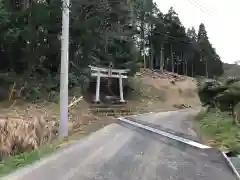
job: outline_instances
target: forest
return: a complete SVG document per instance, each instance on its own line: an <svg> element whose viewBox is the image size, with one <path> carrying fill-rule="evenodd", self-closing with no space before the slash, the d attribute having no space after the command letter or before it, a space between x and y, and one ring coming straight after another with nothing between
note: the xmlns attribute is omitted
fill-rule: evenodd
<svg viewBox="0 0 240 180"><path fill-rule="evenodd" d="M88 65L107 67L111 62L115 68L126 68L131 69L133 73L142 68L158 69L161 71L169 71L194 77L199 76L215 77L223 74L223 64L219 56L209 40L205 26L202 22L197 30L193 27L184 27L176 11L172 8L165 14L161 12L161 4L157 5L153 1L141 0L72 0L70 7L69 74L69 88L79 85L85 90L89 80L88 71ZM62 3L58 0L0 0L0 45L1 49L0 54L1 61L0 68L0 76L2 84L0 100L4 100L7 96L5 92L9 92L9 86L15 82L17 87L22 89L20 96L39 98L46 92L59 91L59 86L61 51L61 33Z"/></svg>

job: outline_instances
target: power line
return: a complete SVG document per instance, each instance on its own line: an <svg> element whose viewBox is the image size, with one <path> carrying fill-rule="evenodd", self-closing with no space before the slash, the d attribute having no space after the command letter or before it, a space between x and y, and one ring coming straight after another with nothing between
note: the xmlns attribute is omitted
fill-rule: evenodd
<svg viewBox="0 0 240 180"><path fill-rule="evenodd" d="M173 38L174 39L179 39L181 38L177 37L161 32L157 32L159 31L155 32L154 33L163 35L169 37ZM188 43L193 43L189 41L187 41L187 42L183 40L178 40L181 42Z"/></svg>
<svg viewBox="0 0 240 180"><path fill-rule="evenodd" d="M206 8L203 7L199 2L200 1L194 0L188 0L189 3L195 6L203 12L210 16L212 16L212 14L207 11Z"/></svg>
<svg viewBox="0 0 240 180"><path fill-rule="evenodd" d="M193 45L196 43L189 41L180 39L179 37L174 36L167 34L163 32L156 32L154 33L159 34L170 37L174 39L178 39L178 42L183 43L189 44L193 44ZM202 54L200 53L201 51L197 48L194 46L191 47L195 50L196 50L196 52L200 55Z"/></svg>
<svg viewBox="0 0 240 180"><path fill-rule="evenodd" d="M156 33L156 31L153 33L157 34L161 34L161 35L169 37L174 39L178 39L179 42L189 44L194 44L194 42L189 41L181 39L180 38L180 37L173 36L166 33L157 31Z"/></svg>

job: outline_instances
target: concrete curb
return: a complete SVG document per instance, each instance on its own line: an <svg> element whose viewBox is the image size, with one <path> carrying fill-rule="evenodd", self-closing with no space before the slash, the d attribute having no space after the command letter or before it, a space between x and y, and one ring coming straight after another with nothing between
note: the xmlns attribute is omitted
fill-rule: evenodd
<svg viewBox="0 0 240 180"><path fill-rule="evenodd" d="M225 159L232 170L239 180L240 180L240 175L237 170L236 168L228 157L225 152L222 152L222 154Z"/></svg>

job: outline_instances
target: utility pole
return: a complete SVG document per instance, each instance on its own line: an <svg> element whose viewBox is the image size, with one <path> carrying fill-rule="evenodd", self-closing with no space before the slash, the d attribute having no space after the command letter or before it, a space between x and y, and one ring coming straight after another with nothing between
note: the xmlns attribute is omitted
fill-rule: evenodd
<svg viewBox="0 0 240 180"><path fill-rule="evenodd" d="M151 54L150 59L150 67L152 71L154 68L154 61L153 63L154 59L154 54L153 43L152 45L153 41L152 42L153 34L152 35L153 28L153 23L151 23L150 28L150 44L151 42L150 47L150 52L151 52L150 56ZM154 3L153 5L153 0L151 0L150 4L151 2L151 7L150 12L152 18L153 12L153 7Z"/></svg>
<svg viewBox="0 0 240 180"><path fill-rule="evenodd" d="M163 44L161 44L161 48L160 57L160 70L162 74L163 72L163 65L164 67L163 60L163 53L164 47L163 49Z"/></svg>
<svg viewBox="0 0 240 180"><path fill-rule="evenodd" d="M69 55L69 12L70 0L62 0L62 27L61 46L61 66L60 85L60 115L59 132L59 136L60 136L64 137L68 135L68 75Z"/></svg>

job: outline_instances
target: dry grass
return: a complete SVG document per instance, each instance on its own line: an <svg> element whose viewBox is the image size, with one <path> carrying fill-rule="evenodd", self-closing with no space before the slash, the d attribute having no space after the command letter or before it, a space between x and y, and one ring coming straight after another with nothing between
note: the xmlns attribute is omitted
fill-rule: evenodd
<svg viewBox="0 0 240 180"><path fill-rule="evenodd" d="M1 157L5 158L0 161L0 177L5 175L13 171L17 168L27 165L39 159L48 154L53 153L56 149L64 147L66 143L72 140L77 140L115 121L113 118L107 117L99 117L93 116L89 109L88 103L83 100L73 107L69 109L69 136L65 138L57 138L56 133L58 123L59 111L58 113L59 106L58 104L46 103L40 105L28 104L24 103L20 105L19 103L12 109L6 108L9 106L2 107L0 113L6 116L0 119L1 125L0 127L1 131L0 152L2 152ZM9 154L12 156L4 157ZM9 140L7 144L6 138ZM15 115L17 112L18 116Z"/></svg>
<svg viewBox="0 0 240 180"><path fill-rule="evenodd" d="M52 140L54 136L53 130L56 122L49 119L47 113L41 113L42 109L40 108L37 109L32 107L28 107L28 108L22 111L15 109L5 110L1 112L0 123L0 157L1 159L5 156L22 152L27 151L37 150L40 146ZM40 110L37 114L37 110Z"/></svg>
<svg viewBox="0 0 240 180"><path fill-rule="evenodd" d="M0 159L1 159L9 155L13 155L18 154L24 152L28 152L39 149L42 145L50 143L56 139L59 116L59 105L54 103L49 103L35 104L27 103L23 101L19 101L18 103L13 106L8 102L0 104ZM101 128L103 125L107 125L109 121L107 117L103 117L101 118L94 115L90 112L89 105L86 101L82 100L76 106L69 108L69 124L68 122L69 134L71 136L80 132L86 134L95 131L97 127Z"/></svg>
<svg viewBox="0 0 240 180"><path fill-rule="evenodd" d="M145 83L147 82L144 79L136 78L131 78L130 81L131 85L134 90L135 95L137 95L138 94L140 98L157 99L161 101L165 101L167 97L167 89L161 88L156 87L151 84Z"/></svg>

